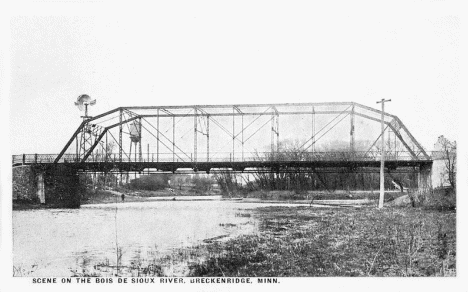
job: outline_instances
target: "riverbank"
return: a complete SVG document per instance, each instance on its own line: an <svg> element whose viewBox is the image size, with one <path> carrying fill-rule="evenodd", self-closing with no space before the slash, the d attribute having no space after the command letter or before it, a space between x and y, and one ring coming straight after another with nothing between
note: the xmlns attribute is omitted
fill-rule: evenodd
<svg viewBox="0 0 468 292"><path fill-rule="evenodd" d="M156 191L132 191L125 189L119 189L117 190L99 190L87 192L81 199L81 205L98 204L106 204L128 202L147 202L157 200L190 200L190 197L206 197L206 199L211 199L216 198L224 200L232 200L244 203L276 203L318 205L349 206L359 206L363 205L372 206L377 204L377 199L366 193L356 193L350 196L343 192L329 193L331 194L315 193L305 194L299 196L287 191L271 191L253 192L244 197L238 196L222 196L216 192L210 192L204 195L201 195L194 192L167 189ZM48 208L61 208L58 206L53 206L26 201L13 201L13 210L47 209ZM396 194L386 195L386 201L394 200ZM197 198L198 201L203 198Z"/></svg>
<svg viewBox="0 0 468 292"><path fill-rule="evenodd" d="M221 197L214 194L209 194L201 196L193 192L191 193L187 192L179 193L173 192L169 189L164 190L156 191L135 191L121 190L117 191L113 190L102 190L90 193L87 194L85 198L82 199L81 203L82 205L95 204L108 204L112 203L133 202L152 202L156 200L190 200L191 197L196 198L200 201L200 198L213 199L214 197L219 198Z"/></svg>
<svg viewBox="0 0 468 292"><path fill-rule="evenodd" d="M369 191L365 190L353 191L338 190L332 191L308 191L298 192L281 190L283 191L273 190L271 191L261 190L244 193L236 193L234 196L246 198L257 198L271 200L288 200L295 201L302 200L306 201L325 200L378 200L380 195L379 191ZM386 201L391 201L400 196L406 194L398 191L386 191L384 199Z"/></svg>
<svg viewBox="0 0 468 292"><path fill-rule="evenodd" d="M89 194L87 198L82 200L82 205L95 204L104 204L128 202L152 202L156 200L162 201L167 200L171 200L175 201L179 200L190 201L192 197L196 200L211 200L215 199L220 200L229 200L241 203L289 204L316 206L324 205L331 206L362 206L377 205L377 200L353 198L343 199L314 199L310 200L304 199L269 199L265 197L261 198L254 196L246 198L238 197L223 197L219 195L212 194L203 196L200 196L194 193L189 193L177 194L173 193L168 190L163 191L143 192L121 192L108 190L106 191L99 191ZM122 193L124 197L122 200Z"/></svg>
<svg viewBox="0 0 468 292"><path fill-rule="evenodd" d="M268 207L258 209L252 214L260 220L260 231L257 235L243 236L223 242L212 242L201 247L198 254L204 254L205 261L189 264L189 276L253 276L257 277L322 276L456 276L456 213L452 211L440 211L417 208L385 208L381 210L372 207L364 208L346 208Z"/></svg>

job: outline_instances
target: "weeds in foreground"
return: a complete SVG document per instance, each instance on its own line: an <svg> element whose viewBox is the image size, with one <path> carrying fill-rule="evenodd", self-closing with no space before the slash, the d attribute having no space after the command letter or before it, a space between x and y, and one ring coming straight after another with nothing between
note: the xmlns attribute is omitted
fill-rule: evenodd
<svg viewBox="0 0 468 292"><path fill-rule="evenodd" d="M360 209L321 210L306 208L268 208L260 212L262 232L258 235L245 236L223 243L217 243L207 246L210 256L204 263L191 265L190 276L455 276L455 212L440 212L417 209L395 209L377 210L372 208Z"/></svg>
<svg viewBox="0 0 468 292"><path fill-rule="evenodd" d="M373 208L363 208L321 209L302 207L270 207L257 210L253 216L259 219L259 234L238 237L224 242L213 240L199 246L172 250L171 254L160 254L156 252L145 256L135 255L129 263L119 262L118 276L144 277L149 276L271 276L275 277L304 276L456 276L456 255L455 212L430 210L414 208L391 208L380 210ZM76 275L86 276L103 275L114 275L117 267L110 264L108 260Z"/></svg>

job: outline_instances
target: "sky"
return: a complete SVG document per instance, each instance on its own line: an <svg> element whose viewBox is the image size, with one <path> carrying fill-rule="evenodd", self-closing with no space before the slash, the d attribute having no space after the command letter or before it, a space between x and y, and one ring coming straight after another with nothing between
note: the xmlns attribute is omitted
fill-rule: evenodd
<svg viewBox="0 0 468 292"><path fill-rule="evenodd" d="M233 3L203 2L193 3L176 1L169 4L151 5L151 13L132 14L58 15L18 15L10 19L10 110L11 150L12 154L31 153L58 153L79 125L81 114L74 105L75 98L85 93L98 101L90 112L95 115L120 106L153 105L216 104L352 101L379 109L377 99L393 99L386 106L386 111L399 116L419 142L430 151L440 134L456 141L460 88L460 21L444 1L405 1L398 4L377 5L370 1L350 4L332 1L322 4L303 2L239 2Z"/></svg>

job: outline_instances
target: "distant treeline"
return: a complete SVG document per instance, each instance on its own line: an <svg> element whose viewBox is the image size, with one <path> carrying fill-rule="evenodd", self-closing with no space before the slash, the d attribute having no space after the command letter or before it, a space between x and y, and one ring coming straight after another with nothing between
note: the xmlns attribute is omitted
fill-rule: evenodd
<svg viewBox="0 0 468 292"><path fill-rule="evenodd" d="M124 173L122 175L122 180L119 179L120 174L111 173L103 174L102 173L96 174L87 173L89 174L80 174L80 184L82 188L101 189L123 187L132 190L137 190L156 191L171 187L174 188L178 188L182 186L187 187L197 193L204 193L210 191L214 182L210 177L207 177L195 175L191 176L174 174L162 173L157 174L141 175L137 178L131 179L132 174Z"/></svg>
<svg viewBox="0 0 468 292"><path fill-rule="evenodd" d="M239 191L272 190L280 190L300 192L318 190L325 191L348 190L375 190L379 188L380 184L379 173L322 173L318 172L300 173L260 173L262 172L252 173L253 180L245 181L246 175L235 173L229 171L225 171L215 175L218 184L223 192L227 193ZM417 174L411 173L405 173L403 174L390 174L385 176L385 188L390 189L396 188L394 183L400 183L406 188L412 188L417 186Z"/></svg>
<svg viewBox="0 0 468 292"><path fill-rule="evenodd" d="M380 185L380 177L378 171L374 172L359 172L344 168L338 169L318 170L294 168L288 168L287 172L271 173L261 171L253 172L251 176L243 174L237 174L230 171L224 171L215 175L218 184L224 193L240 191L269 190L278 190L302 192L312 190L334 191L337 190L369 190L378 189ZM345 161L353 158L357 155L365 155L363 149L368 149L369 145L364 141L359 141L356 146L356 153L349 152L347 145L336 143L332 146L318 150L317 153L306 152L301 150L300 143L282 143L278 152L265 155L257 154L257 159L261 161L286 161L290 160L299 161L314 160L317 156L321 159L341 160ZM387 173L385 177L385 188L389 189L395 187L395 183L401 185L406 188L412 188L417 186L418 175L412 171L408 173Z"/></svg>

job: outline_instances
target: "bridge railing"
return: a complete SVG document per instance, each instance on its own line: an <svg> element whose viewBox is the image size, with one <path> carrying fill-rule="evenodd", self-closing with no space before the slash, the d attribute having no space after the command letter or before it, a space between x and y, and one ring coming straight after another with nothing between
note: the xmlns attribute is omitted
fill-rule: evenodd
<svg viewBox="0 0 468 292"><path fill-rule="evenodd" d="M338 152L267 152L243 153L233 153L226 152L210 153L209 157L206 153L197 153L197 160L192 153L144 153L141 157L132 157L124 155L120 161L119 154L93 154L88 157L86 162L108 162L117 163L121 162L125 163L134 162L159 162L163 163L174 162L188 162L192 163L203 162L242 162L263 161L288 162L311 161L376 161L380 160L380 152L376 151L371 151L363 152L357 151L353 152L345 151ZM22 155L12 155L12 162L13 166L29 164L49 164L54 162L58 154L22 154ZM415 160L413 156L407 152L393 152L385 154L385 159L389 161L404 161ZM75 154L64 154L58 162L61 163L77 163L81 162L82 157Z"/></svg>
<svg viewBox="0 0 468 292"><path fill-rule="evenodd" d="M53 163L58 154L22 154L20 155L13 155L12 158L12 162L13 166L27 164L42 164ZM67 154L61 159L61 163L67 160L71 161L76 162L76 155L72 154Z"/></svg>

